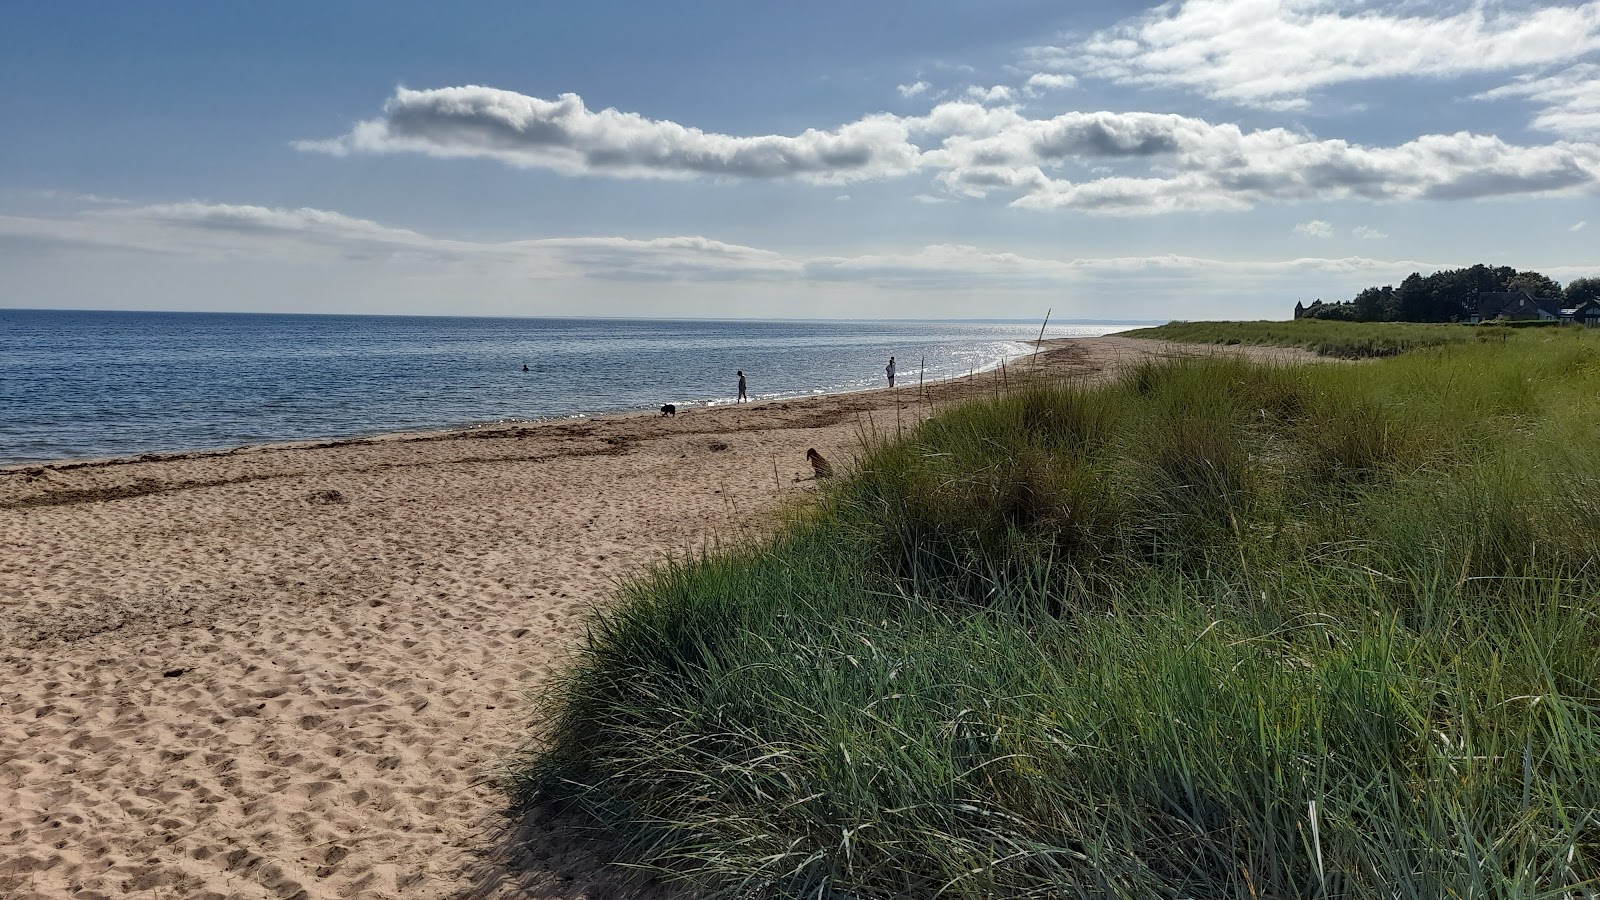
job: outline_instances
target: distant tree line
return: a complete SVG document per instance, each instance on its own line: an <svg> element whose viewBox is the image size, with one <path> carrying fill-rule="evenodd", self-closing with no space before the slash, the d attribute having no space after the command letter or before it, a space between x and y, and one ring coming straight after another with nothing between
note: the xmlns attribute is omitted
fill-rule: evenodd
<svg viewBox="0 0 1600 900"><path fill-rule="evenodd" d="M1349 301L1332 302L1315 301L1299 313L1302 317L1349 321L1450 322L1468 320L1477 309L1478 293L1522 291L1532 297L1559 298L1565 306L1574 306L1591 299L1600 299L1600 278L1577 278L1563 288L1560 283L1538 272L1478 264L1467 268L1442 270L1425 277L1418 273L1409 274L1398 286L1367 287Z"/></svg>

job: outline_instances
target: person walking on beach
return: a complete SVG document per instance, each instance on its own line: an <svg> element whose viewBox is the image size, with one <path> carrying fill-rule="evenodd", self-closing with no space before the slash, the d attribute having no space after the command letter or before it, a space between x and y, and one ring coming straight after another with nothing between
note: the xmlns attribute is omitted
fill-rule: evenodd
<svg viewBox="0 0 1600 900"><path fill-rule="evenodd" d="M896 369L894 356L890 356L886 369L889 388L894 388Z"/></svg>
<svg viewBox="0 0 1600 900"><path fill-rule="evenodd" d="M736 402L747 402L748 400L746 393L746 377L742 370L737 371L738 381L738 397Z"/></svg>

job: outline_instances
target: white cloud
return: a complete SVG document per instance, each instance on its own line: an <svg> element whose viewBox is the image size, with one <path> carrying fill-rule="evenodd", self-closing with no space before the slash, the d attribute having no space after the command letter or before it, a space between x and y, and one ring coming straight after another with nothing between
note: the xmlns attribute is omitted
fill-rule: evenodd
<svg viewBox="0 0 1600 900"><path fill-rule="evenodd" d="M850 194L842 194L834 196L834 200L838 202L847 202L852 199Z"/></svg>
<svg viewBox="0 0 1600 900"><path fill-rule="evenodd" d="M925 194L917 194L912 198L917 202L930 205L948 203L950 198L936 196Z"/></svg>
<svg viewBox="0 0 1600 900"><path fill-rule="evenodd" d="M350 259L399 254L440 258L456 255L454 242L434 240L414 231L391 227L329 211L309 208L289 209L193 202L92 209L67 218L0 217L0 239L72 246L89 246L151 254L209 258L280 253L301 258Z"/></svg>
<svg viewBox="0 0 1600 900"><path fill-rule="evenodd" d="M385 106L383 118L361 122L348 134L334 140L297 142L297 148L334 154L416 152L442 157L490 157L515 166L545 168L571 175L597 173L626 177L689 177L699 175L765 178L793 177L814 181L846 181L900 174L915 168L918 149L906 142L904 127L894 115L869 116L830 132L811 129L798 136L734 137L610 109L590 111L577 94L564 94L552 101L487 87L466 86L419 91L400 88Z"/></svg>
<svg viewBox="0 0 1600 900"><path fill-rule="evenodd" d="M1361 257L1313 258L1267 261L1220 260L1171 254L1127 257L1052 259L992 250L966 244L936 244L909 251L845 257L817 257L802 261L807 281L859 281L880 286L922 290L978 287L1043 288L1096 285L1128 291L1226 291L1292 282L1341 288L1364 286L1366 281L1397 278L1399 273L1441 267L1413 260L1385 261Z"/></svg>
<svg viewBox="0 0 1600 900"><path fill-rule="evenodd" d="M68 306L112 292L127 305L148 308L218 308L218 304L279 311L547 315L725 315L729 305L760 295L762 314L778 316L969 316L978 308L995 315L1029 314L1038 303L1077 297L1066 316L1288 316L1284 296L1343 298L1370 284L1395 282L1409 272L1459 266L1474 260L1385 260L1359 256L1268 260L1217 259L1179 255L1055 258L952 242L854 255L812 255L781 252L693 235L651 238L598 236L499 241L451 240L330 211L184 202L43 219L0 215L0 266L31 302ZM1600 266L1548 266L1531 259L1526 263L1560 280L1600 273Z"/></svg>
<svg viewBox="0 0 1600 900"><path fill-rule="evenodd" d="M1567 229L1570 232L1577 232L1583 230L1587 224L1586 220L1580 220Z"/></svg>
<svg viewBox="0 0 1600 900"><path fill-rule="evenodd" d="M1292 233L1297 235L1316 238L1329 238L1333 235L1331 223L1321 220L1311 220L1294 225Z"/></svg>
<svg viewBox="0 0 1600 900"><path fill-rule="evenodd" d="M1271 278L1293 270L1314 273L1384 272L1422 265L1413 261L1389 262L1355 257L1256 262L1169 256L1055 259L988 250L965 244L937 244L903 252L854 256L797 256L695 236L654 238L582 237L486 242L444 239L330 211L189 202L85 213L69 218L0 217L0 247L42 242L60 246L115 248L199 259L240 256L305 260L323 259L413 265L420 263L513 271L520 277L572 277L635 280L865 281L883 284L1071 283L1101 277L1185 278L1217 272L1231 278Z"/></svg>
<svg viewBox="0 0 1600 900"><path fill-rule="evenodd" d="M267 229L210 228L185 221L166 219L159 214L141 215L138 208L129 208L126 214L110 214L106 211L86 211L64 218L0 216L0 267L19 262L27 256L29 248L64 249L82 257L89 250L194 261L201 260L235 260L242 254L254 256L284 255L306 259L347 259L379 253L397 253L409 249L398 235L372 241L369 236L353 232L335 237L308 229L295 232L279 232Z"/></svg>
<svg viewBox="0 0 1600 900"><path fill-rule="evenodd" d="M926 81L920 80L914 83L898 85L897 89L900 95L904 98L910 98L918 95L926 91L931 85Z"/></svg>
<svg viewBox="0 0 1600 900"><path fill-rule="evenodd" d="M1369 147L1335 139L1323 140L1284 129L1252 131L1179 115L1147 113L1072 112L1044 120L1027 119L1015 110L946 104L920 120L908 120L914 133L949 134L936 149L924 151L921 162L952 192L977 198L1001 191L1018 195L1012 205L1038 209L1071 208L1106 214L1146 214L1188 210L1244 210L1263 203L1347 199L1384 200L1453 199L1568 191L1593 187L1600 179L1600 145L1562 142L1536 147L1513 146L1496 137L1466 133L1426 135L1396 147ZM1073 181L1054 174L1061 166L1114 159L1144 171Z"/></svg>
<svg viewBox="0 0 1600 900"><path fill-rule="evenodd" d="M1533 127L1576 138L1600 139L1600 64L1586 63L1570 67L1556 74L1542 77L1527 75L1521 76L1511 84L1477 95L1476 99L1493 99L1509 96L1524 97L1544 105L1543 109L1531 123Z"/></svg>
<svg viewBox="0 0 1600 900"><path fill-rule="evenodd" d="M1077 79L1071 75L1055 73L1034 73L1027 80L1023 89L1030 95L1036 95L1048 91L1069 89L1077 86Z"/></svg>
<svg viewBox="0 0 1600 900"><path fill-rule="evenodd" d="M1014 89L1003 85L996 85L991 87L969 86L965 92L965 96L981 103L1009 103L1014 102L1016 95Z"/></svg>
<svg viewBox="0 0 1600 900"><path fill-rule="evenodd" d="M65 191L53 189L41 189L31 192L32 195L43 199L102 206L117 206L128 205L132 202L123 198L92 193Z"/></svg>
<svg viewBox="0 0 1600 900"><path fill-rule="evenodd" d="M774 252L695 236L643 239L613 237L543 239L499 244L471 244L473 250L508 262L549 266L556 272L576 271L584 277L626 280L709 281L787 281L803 275L802 263Z"/></svg>
<svg viewBox="0 0 1600 900"><path fill-rule="evenodd" d="M1352 230L1352 235L1358 239L1369 240L1382 240L1388 238L1387 234L1375 228L1364 225L1357 225Z"/></svg>
<svg viewBox="0 0 1600 900"><path fill-rule="evenodd" d="M1046 119L1028 118L1019 108L964 101L941 103L922 116L871 115L829 131L809 130L798 136L729 136L613 110L591 113L576 94L549 101L484 87L397 92L380 119L363 122L343 138L299 143L302 149L338 154L416 152L443 157L487 157L518 166L548 168L565 174L646 177L740 176L837 183L929 172L956 196L1012 195L1014 206L1038 209L1069 208L1104 214L1149 214L1189 210L1244 210L1263 203L1345 199L1386 200L1451 199L1577 191L1600 183L1600 144L1562 141L1540 146L1517 146L1494 136L1467 133L1425 135L1394 147L1370 147L1278 128L1253 131L1182 115L1138 112L1070 112ZM1089 178L1075 182L1061 170L1086 167ZM1120 170L1104 174L1094 167L1115 160Z"/></svg>
<svg viewBox="0 0 1600 900"><path fill-rule="evenodd" d="M284 209L245 205L213 204L191 201L108 210L92 214L98 218L191 226L205 229L370 239L409 243L422 238L416 232L384 226L372 221L312 208Z"/></svg>
<svg viewBox="0 0 1600 900"><path fill-rule="evenodd" d="M692 235L641 240L618 237L576 237L497 242L474 242L443 239L329 211L188 202L82 213L72 218L0 217L0 242L105 248L205 260L251 257L306 262L359 261L516 272L524 277L694 278L712 280L789 278L799 272L799 264L771 252Z"/></svg>
<svg viewBox="0 0 1600 900"><path fill-rule="evenodd" d="M1023 58L1037 69L1092 75L1125 84L1184 88L1218 99L1277 109L1304 108L1308 91L1339 83L1397 77L1451 77L1500 71L1523 72L1571 61L1600 48L1600 1L1564 7L1453 1L1441 10L1439 4L1384 5L1351 0L1176 0L1069 46L1030 47Z"/></svg>

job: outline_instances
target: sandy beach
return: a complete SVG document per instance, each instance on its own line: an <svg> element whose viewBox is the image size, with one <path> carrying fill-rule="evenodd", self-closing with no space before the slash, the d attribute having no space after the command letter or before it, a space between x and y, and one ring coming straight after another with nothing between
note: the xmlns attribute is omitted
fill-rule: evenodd
<svg viewBox="0 0 1600 900"><path fill-rule="evenodd" d="M846 471L860 450L961 399L1015 385L1027 363L935 385L852 394L684 411L674 418L638 415L104 461L0 468L0 897L14 898L608 897L637 894L638 885L618 885L586 843L559 820L513 820L491 774L527 736L536 691L582 639L586 617L609 601L619 580L669 555L755 538L817 488L803 454L813 446ZM1222 351L1114 337L1052 342L1036 365L1048 377L1098 378L1147 355ZM1309 358L1300 352L1234 349L1262 356Z"/></svg>

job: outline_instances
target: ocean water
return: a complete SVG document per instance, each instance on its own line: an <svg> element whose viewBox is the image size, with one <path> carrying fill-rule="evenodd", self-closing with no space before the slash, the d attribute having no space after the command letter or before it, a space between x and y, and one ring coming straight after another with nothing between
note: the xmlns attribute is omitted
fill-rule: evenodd
<svg viewBox="0 0 1600 900"><path fill-rule="evenodd" d="M555 418L679 405L680 409L733 402L737 369L745 370L752 400L883 387L883 366L895 355L901 384L915 384L924 357L929 380L967 373L1028 352L1039 325L971 322L781 322L343 316L0 310L0 463L112 456ZM1051 323L1046 337L1092 336L1120 330L1116 325Z"/></svg>

